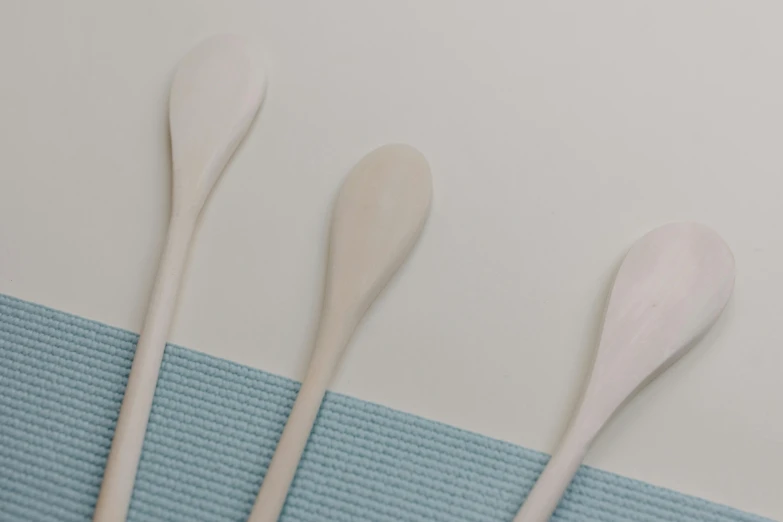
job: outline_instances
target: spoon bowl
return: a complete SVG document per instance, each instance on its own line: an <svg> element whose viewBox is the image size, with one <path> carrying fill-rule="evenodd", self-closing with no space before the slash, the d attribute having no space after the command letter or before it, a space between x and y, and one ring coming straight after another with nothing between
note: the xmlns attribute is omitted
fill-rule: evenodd
<svg viewBox="0 0 783 522"><path fill-rule="evenodd" d="M182 59L172 81L169 103L169 118L173 174L173 202L188 206L193 211L199 211L238 146L246 134L262 102L266 88L266 80L253 62L243 40L236 35L218 35L204 41Z"/></svg>

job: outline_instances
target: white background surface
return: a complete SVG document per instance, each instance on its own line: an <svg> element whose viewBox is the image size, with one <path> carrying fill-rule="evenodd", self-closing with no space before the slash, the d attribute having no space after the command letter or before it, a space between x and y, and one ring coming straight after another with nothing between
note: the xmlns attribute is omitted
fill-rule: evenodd
<svg viewBox="0 0 783 522"><path fill-rule="evenodd" d="M599 0L594 2L352 1L43 1L3 0L0 9L0 291L138 332L160 252L168 209L167 91L174 65L197 41L216 32L233 31L248 37L268 71L271 86L259 120L209 202L187 274L171 339L176 343L295 378L302 377L318 312L329 207L341 178L362 155L384 142L405 141L418 147L431 161L435 186L433 213L417 250L360 328L332 389L544 451L552 451L575 402L594 349L596 331L613 272L630 243L649 229L672 220L699 220L716 228L734 249L739 272L734 299L713 336L640 395L604 433L587 458L589 464L783 520L783 331L783 244L781 240L783 152L783 6L780 2Z"/></svg>

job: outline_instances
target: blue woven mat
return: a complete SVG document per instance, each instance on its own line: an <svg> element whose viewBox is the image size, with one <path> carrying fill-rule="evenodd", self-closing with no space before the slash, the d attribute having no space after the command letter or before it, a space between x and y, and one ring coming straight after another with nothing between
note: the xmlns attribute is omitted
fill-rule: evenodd
<svg viewBox="0 0 783 522"><path fill-rule="evenodd" d="M94 506L137 335L0 294L0 521L89 521ZM378 521L509 522L548 458L544 454L337 394L327 395L280 520L284 522ZM299 385L290 380L174 346L167 346L130 510L130 521L245 521ZM767 519L583 466L552 519L563 522L761 521Z"/></svg>

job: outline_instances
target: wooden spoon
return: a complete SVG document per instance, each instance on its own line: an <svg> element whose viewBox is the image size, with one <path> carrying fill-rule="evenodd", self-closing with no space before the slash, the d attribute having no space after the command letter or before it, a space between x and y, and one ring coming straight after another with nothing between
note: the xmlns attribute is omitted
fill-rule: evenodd
<svg viewBox="0 0 783 522"><path fill-rule="evenodd" d="M416 149L405 145L387 145L368 154L349 173L339 193L333 213L324 300L318 334L308 370L248 520L252 522L277 522L327 387L355 328L373 301L407 257L419 237L428 215L432 194L431 177L427 161Z"/></svg>
<svg viewBox="0 0 783 522"><path fill-rule="evenodd" d="M146 316L133 361L94 515L96 522L122 522L126 518L162 358L185 262L201 210L214 185L249 128L260 106L265 90L265 81L252 62L245 46L239 38L231 35L220 35L206 40L191 51L180 63L175 74L170 93L170 127L173 167L172 206L167 239Z"/></svg>
<svg viewBox="0 0 783 522"><path fill-rule="evenodd" d="M726 305L733 289L735 272L733 254L718 234L703 225L684 223L664 225L645 235L630 249L619 270L611 293L595 364L581 403L562 441L514 520L518 522L543 522L549 519L595 437L612 415L637 392L688 351L716 320Z"/></svg>

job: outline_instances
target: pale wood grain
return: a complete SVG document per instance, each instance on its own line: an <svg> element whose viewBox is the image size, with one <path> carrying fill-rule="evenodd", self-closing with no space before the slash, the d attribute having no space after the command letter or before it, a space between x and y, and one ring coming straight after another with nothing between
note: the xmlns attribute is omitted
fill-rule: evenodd
<svg viewBox="0 0 783 522"><path fill-rule="evenodd" d="M725 307L733 290L735 269L733 254L719 235L703 225L688 223L674 223L655 229L636 242L626 256L616 277L610 298L595 363L580 406L559 446L516 517L514 522L543 522L549 519L592 442L609 418L638 391L687 352L712 325Z"/></svg>

